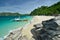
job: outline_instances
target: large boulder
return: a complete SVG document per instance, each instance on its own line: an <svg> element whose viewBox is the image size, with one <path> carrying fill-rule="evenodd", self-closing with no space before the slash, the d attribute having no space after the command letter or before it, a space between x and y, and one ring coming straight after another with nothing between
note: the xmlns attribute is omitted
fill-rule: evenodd
<svg viewBox="0 0 60 40"><path fill-rule="evenodd" d="M54 30L57 30L55 29L59 26L58 25L55 21L54 19L49 19L51 20L42 21L43 28Z"/></svg>
<svg viewBox="0 0 60 40"><path fill-rule="evenodd" d="M43 21L42 22L42 27L41 24L35 24L34 27L36 27L32 30L31 31L36 40L55 40L59 39L58 36L59 35L60 37L60 18L59 20L60 16L59 18L55 18Z"/></svg>

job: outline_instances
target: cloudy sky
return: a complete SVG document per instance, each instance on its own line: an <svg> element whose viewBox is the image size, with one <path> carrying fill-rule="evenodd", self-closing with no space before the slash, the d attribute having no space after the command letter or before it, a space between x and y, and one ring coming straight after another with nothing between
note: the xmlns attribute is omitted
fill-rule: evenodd
<svg viewBox="0 0 60 40"><path fill-rule="evenodd" d="M53 4L58 2L59 1L60 1L60 0L4 0L0 0L0 12L18 12L24 14L29 13L36 8L39 7L44 6L42 5L49 6Z"/></svg>

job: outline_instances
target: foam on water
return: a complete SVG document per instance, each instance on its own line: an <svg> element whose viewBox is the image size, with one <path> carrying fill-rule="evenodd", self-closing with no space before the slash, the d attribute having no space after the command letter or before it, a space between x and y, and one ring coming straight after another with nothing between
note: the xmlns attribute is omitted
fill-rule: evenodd
<svg viewBox="0 0 60 40"><path fill-rule="evenodd" d="M22 27L23 27L33 18L30 16L20 16L20 19L25 19L30 20L26 22L22 21L18 22L10 21L16 17L10 17L12 16L8 17L10 16L7 17L0 17L0 37L3 37L4 36L8 34L10 30L16 29ZM0 39L1 39L2 38L0 38Z"/></svg>

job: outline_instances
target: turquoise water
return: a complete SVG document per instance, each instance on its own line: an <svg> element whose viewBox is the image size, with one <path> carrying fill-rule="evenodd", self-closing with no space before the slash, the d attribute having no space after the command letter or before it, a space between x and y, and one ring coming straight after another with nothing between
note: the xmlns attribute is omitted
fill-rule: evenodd
<svg viewBox="0 0 60 40"><path fill-rule="evenodd" d="M16 29L20 27L23 27L32 19L32 16L20 16L20 19L25 19L30 20L28 21L24 21L26 22L22 21L18 21L20 22L13 21L14 18L17 18L17 16L5 16L7 17L3 16L0 16L0 37L3 37L8 34L10 30Z"/></svg>

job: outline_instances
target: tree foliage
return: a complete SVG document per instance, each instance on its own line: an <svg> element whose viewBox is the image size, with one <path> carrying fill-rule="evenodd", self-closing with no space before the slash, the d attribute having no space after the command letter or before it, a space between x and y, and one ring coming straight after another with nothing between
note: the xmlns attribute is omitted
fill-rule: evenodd
<svg viewBox="0 0 60 40"><path fill-rule="evenodd" d="M48 7L49 6L42 6L34 10L29 14L32 15L56 15L60 14L60 2L56 3L55 4Z"/></svg>

